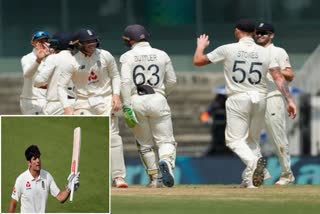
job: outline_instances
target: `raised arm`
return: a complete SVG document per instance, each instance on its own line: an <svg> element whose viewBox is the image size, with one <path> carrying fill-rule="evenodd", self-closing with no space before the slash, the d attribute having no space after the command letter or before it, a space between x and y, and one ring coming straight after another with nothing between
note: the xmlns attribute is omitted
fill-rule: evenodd
<svg viewBox="0 0 320 214"><path fill-rule="evenodd" d="M207 56L204 53L205 48L208 46L209 46L210 43L208 35L204 34L203 34L198 38L197 39L197 46L195 51L193 60L193 64L197 66L203 66L211 63Z"/></svg>

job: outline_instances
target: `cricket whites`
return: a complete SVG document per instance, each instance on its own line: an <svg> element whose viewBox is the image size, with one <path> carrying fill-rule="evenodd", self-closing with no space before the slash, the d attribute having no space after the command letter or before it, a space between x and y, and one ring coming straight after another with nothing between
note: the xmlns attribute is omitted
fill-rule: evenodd
<svg viewBox="0 0 320 214"><path fill-rule="evenodd" d="M75 176L77 174L78 170L80 155L81 137L81 129L82 128L78 127L74 129L73 146L72 158L71 167L71 174L72 172ZM73 201L74 187L74 181L73 181L70 196L70 201Z"/></svg>

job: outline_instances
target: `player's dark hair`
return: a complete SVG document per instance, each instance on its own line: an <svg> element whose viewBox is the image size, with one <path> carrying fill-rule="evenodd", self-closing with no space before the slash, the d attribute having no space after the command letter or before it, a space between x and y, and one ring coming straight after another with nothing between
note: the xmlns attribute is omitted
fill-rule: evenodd
<svg viewBox="0 0 320 214"><path fill-rule="evenodd" d="M32 145L28 147L25 151L25 156L27 161L29 161L33 158L31 157L40 157L41 154L39 148L38 149L37 145Z"/></svg>

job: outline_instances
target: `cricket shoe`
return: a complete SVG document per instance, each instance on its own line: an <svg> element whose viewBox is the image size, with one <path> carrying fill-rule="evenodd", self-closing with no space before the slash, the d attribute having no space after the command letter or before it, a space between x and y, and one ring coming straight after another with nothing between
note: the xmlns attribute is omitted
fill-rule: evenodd
<svg viewBox="0 0 320 214"><path fill-rule="evenodd" d="M255 167L252 169L254 169L252 177L252 181L253 185L257 187L261 186L264 180L264 171L266 164L266 159L262 157L260 157L255 163Z"/></svg>
<svg viewBox="0 0 320 214"><path fill-rule="evenodd" d="M259 188L257 187L252 184L252 180L246 179L242 180L242 181L240 185L240 188L250 188L254 189L255 188Z"/></svg>
<svg viewBox="0 0 320 214"><path fill-rule="evenodd" d="M174 177L173 172L171 166L171 165L168 161L164 160L160 160L159 163L159 168L162 175L162 181L164 185L168 187L172 187L174 184Z"/></svg>
<svg viewBox="0 0 320 214"><path fill-rule="evenodd" d="M128 188L128 184L124 181L124 178L120 177L116 177L113 181L113 186L119 188Z"/></svg>
<svg viewBox="0 0 320 214"><path fill-rule="evenodd" d="M155 175L149 175L149 180L150 180L148 184L147 183L146 187L151 188L162 188L163 186L162 177L158 177L160 176L157 174L153 174Z"/></svg>
<svg viewBox="0 0 320 214"><path fill-rule="evenodd" d="M294 183L295 179L295 178L292 173L288 173L290 174L282 174L280 178L275 184L276 185L288 185Z"/></svg>

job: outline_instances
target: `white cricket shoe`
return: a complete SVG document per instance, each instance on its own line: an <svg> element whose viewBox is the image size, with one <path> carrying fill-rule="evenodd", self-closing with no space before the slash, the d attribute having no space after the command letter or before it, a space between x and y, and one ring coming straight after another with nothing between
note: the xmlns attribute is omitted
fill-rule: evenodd
<svg viewBox="0 0 320 214"><path fill-rule="evenodd" d="M164 160L160 160L159 163L159 168L162 175L162 181L164 185L168 187L172 187L174 184L174 177L171 165L168 161Z"/></svg>
<svg viewBox="0 0 320 214"><path fill-rule="evenodd" d="M153 174L155 175L149 175L149 182L146 186L146 187L153 188L162 188L163 186L162 177L161 177L157 174Z"/></svg>
<svg viewBox="0 0 320 214"><path fill-rule="evenodd" d="M128 184L125 182L124 178L120 177L116 177L113 181L112 187L113 186L119 188L128 188Z"/></svg>
<svg viewBox="0 0 320 214"><path fill-rule="evenodd" d="M290 174L282 174L278 181L274 184L277 185L286 185L294 183L295 179L295 178L292 173L288 173Z"/></svg>
<svg viewBox="0 0 320 214"><path fill-rule="evenodd" d="M246 179L242 180L242 181L240 185L240 188L253 188L251 189L255 188L259 188L257 187L252 184L252 180Z"/></svg>
<svg viewBox="0 0 320 214"><path fill-rule="evenodd" d="M266 164L266 159L262 157L260 157L255 163L254 167L252 168L254 169L252 177L252 181L253 185L257 187L261 186L264 180L264 171Z"/></svg>

